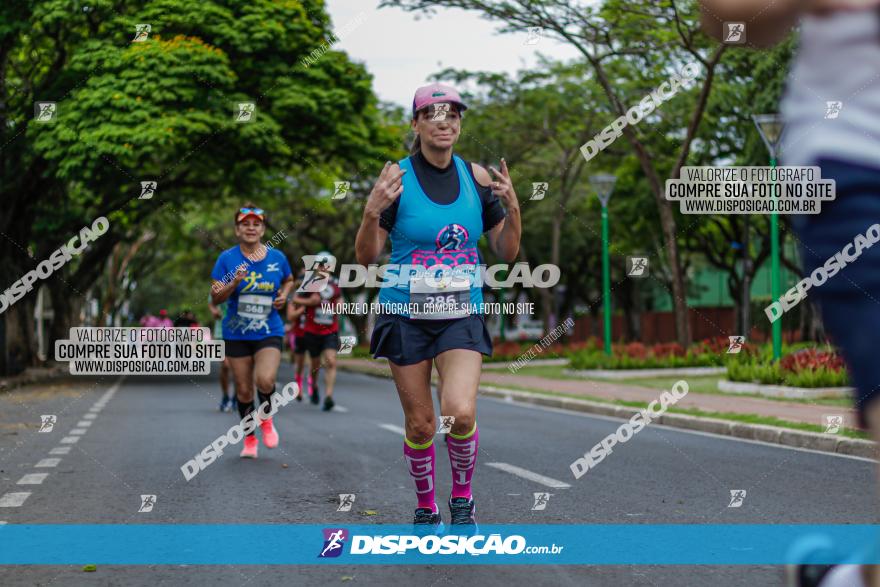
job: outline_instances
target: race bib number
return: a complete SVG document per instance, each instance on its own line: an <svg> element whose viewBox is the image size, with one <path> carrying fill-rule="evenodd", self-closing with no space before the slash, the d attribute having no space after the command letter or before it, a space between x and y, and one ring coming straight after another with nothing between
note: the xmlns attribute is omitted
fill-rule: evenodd
<svg viewBox="0 0 880 587"><path fill-rule="evenodd" d="M469 315L470 289L470 280L463 276L446 276L432 279L431 274L411 278L410 286L410 317L414 319L431 319L435 320L457 318Z"/></svg>
<svg viewBox="0 0 880 587"><path fill-rule="evenodd" d="M239 297L237 313L239 317L255 320L265 320L269 315L272 309L272 297L260 295L248 294Z"/></svg>

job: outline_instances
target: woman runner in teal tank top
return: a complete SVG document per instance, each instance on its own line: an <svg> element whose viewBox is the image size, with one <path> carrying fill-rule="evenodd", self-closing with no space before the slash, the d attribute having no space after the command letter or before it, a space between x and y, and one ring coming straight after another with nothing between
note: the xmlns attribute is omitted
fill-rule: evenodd
<svg viewBox="0 0 880 587"><path fill-rule="evenodd" d="M482 292L469 271L479 271L478 241L485 231L492 251L506 263L516 259L521 233L519 206L504 159L499 170L493 167L494 181L482 166L468 163L452 153L461 131L461 114L466 108L456 90L443 84L431 84L415 91L411 125L416 137L411 156L395 164L387 162L367 201L356 242L358 262L367 265L376 262L390 236L392 263L420 270L405 273L413 279L397 279L394 287L382 287L379 300L385 310L378 316L370 344L373 356L388 358L405 418L404 457L418 495L414 524L438 531L443 521L435 500L435 451L433 439L439 423L431 394L430 375L435 364L440 375L439 398L453 480L449 504L452 525L476 525L471 481L477 457L479 437L476 421L476 398L484 354L491 355L492 345L483 314L473 312L482 300Z"/></svg>

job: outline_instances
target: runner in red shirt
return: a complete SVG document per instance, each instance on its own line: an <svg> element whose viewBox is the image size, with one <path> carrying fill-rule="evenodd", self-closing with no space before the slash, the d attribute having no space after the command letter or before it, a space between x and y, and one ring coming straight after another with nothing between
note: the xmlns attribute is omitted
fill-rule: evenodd
<svg viewBox="0 0 880 587"><path fill-rule="evenodd" d="M288 335L288 340L291 351L291 360L295 368L295 380L299 390L307 390L310 397L312 393L312 374L308 374L307 383L303 388L303 374L305 366L305 348L303 342L305 319L305 307L295 302L298 298L292 296L287 307ZM299 287L304 275L300 273L294 286ZM302 401L303 392L297 395L297 401Z"/></svg>
<svg viewBox="0 0 880 587"><path fill-rule="evenodd" d="M335 306L341 300L341 290L329 272L333 256L327 252L320 252L318 256L315 273L322 275L328 280L319 292L300 291L307 286L302 285L295 299L296 303L305 307L305 320L303 337L297 339L297 350L302 340L302 349L308 352L311 359L310 369L312 386L311 402L317 405L319 401L318 372L322 366L325 370L326 394L322 410L330 412L335 404L332 398L336 374L336 359L339 346L338 325L338 312L329 306ZM306 279L311 278L307 272Z"/></svg>

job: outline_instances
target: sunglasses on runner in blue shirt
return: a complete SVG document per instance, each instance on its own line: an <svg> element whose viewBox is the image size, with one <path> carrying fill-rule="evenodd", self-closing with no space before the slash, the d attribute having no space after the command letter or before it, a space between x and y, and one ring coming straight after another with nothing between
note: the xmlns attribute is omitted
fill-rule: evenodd
<svg viewBox="0 0 880 587"><path fill-rule="evenodd" d="M264 220L264 210L257 208L250 208L244 207L240 208L238 217L236 222L241 222L248 216L252 215L257 217L261 220Z"/></svg>

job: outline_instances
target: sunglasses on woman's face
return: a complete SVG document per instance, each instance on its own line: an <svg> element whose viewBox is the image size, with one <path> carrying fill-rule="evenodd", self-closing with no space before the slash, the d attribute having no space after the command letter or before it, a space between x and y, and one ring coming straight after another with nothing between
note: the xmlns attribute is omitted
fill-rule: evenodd
<svg viewBox="0 0 880 587"><path fill-rule="evenodd" d="M257 208L240 208L236 223L239 223L245 220L248 216L255 215L262 223L264 220L264 210Z"/></svg>
<svg viewBox="0 0 880 587"><path fill-rule="evenodd" d="M435 123L446 122L452 124L460 123L461 114L456 106L448 103L433 104L420 111L423 120Z"/></svg>

